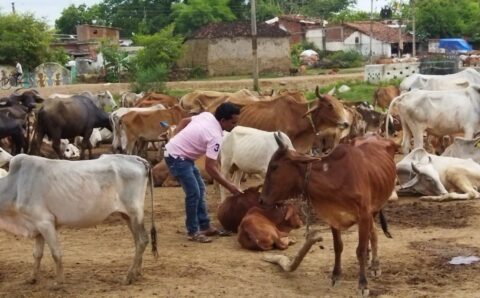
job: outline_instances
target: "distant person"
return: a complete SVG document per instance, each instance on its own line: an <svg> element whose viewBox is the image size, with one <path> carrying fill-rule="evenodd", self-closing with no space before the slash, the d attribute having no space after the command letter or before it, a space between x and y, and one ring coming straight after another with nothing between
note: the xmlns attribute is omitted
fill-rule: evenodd
<svg viewBox="0 0 480 298"><path fill-rule="evenodd" d="M16 80L15 82L18 84L19 83L19 79L23 76L23 70L21 65L19 61L17 60L16 59L15 71L14 76Z"/></svg>

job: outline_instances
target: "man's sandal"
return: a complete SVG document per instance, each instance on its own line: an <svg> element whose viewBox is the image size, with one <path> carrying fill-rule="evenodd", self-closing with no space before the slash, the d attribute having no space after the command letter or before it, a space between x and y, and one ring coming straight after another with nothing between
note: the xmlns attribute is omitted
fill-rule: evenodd
<svg viewBox="0 0 480 298"><path fill-rule="evenodd" d="M212 239L199 232L195 232L197 233L191 234L188 236L188 240L197 242L202 243L208 243L212 242Z"/></svg>

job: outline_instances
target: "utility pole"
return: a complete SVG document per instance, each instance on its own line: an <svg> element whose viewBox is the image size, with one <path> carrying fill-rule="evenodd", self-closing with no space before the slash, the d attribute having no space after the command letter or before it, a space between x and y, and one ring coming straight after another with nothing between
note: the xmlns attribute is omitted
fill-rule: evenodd
<svg viewBox="0 0 480 298"><path fill-rule="evenodd" d="M371 0L371 5L370 18L370 22L369 47L369 52L370 64L373 64L372 46L373 30L373 0Z"/></svg>
<svg viewBox="0 0 480 298"><path fill-rule="evenodd" d="M414 0L410 0L410 4L412 11L412 28L413 32L412 37L412 56L415 57L416 55L416 26L415 7L415 2Z"/></svg>
<svg viewBox="0 0 480 298"><path fill-rule="evenodd" d="M13 2L11 2L12 8L12 13L15 14L15 3Z"/></svg>
<svg viewBox="0 0 480 298"><path fill-rule="evenodd" d="M257 45L257 37L256 16L256 4L255 0L250 0L251 8L251 20L252 42L252 47L253 69L253 87L254 91L258 91L259 90L258 81L258 66Z"/></svg>

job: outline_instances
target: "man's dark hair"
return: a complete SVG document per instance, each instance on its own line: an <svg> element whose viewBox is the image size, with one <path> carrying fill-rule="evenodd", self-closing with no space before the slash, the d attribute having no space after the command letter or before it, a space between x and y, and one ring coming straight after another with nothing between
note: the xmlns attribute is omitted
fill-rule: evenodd
<svg viewBox="0 0 480 298"><path fill-rule="evenodd" d="M225 120L229 120L231 119L233 115L237 115L240 113L240 109L231 103L226 102L221 104L220 104L215 111L214 115L217 120L220 121L223 119Z"/></svg>

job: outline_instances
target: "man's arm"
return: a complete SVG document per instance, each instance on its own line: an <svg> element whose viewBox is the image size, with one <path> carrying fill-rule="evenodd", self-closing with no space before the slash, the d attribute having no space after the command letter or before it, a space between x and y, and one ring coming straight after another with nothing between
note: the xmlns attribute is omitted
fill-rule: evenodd
<svg viewBox="0 0 480 298"><path fill-rule="evenodd" d="M242 193L242 191L238 189L236 185L227 180L226 178L222 176L218 168L216 160L206 157L205 164L205 169L210 176L220 184L229 190L234 195Z"/></svg>
<svg viewBox="0 0 480 298"><path fill-rule="evenodd" d="M178 134L178 133L190 123L192 119L193 118L190 117L182 119L176 127L174 131L174 135Z"/></svg>

